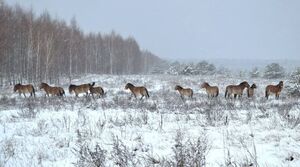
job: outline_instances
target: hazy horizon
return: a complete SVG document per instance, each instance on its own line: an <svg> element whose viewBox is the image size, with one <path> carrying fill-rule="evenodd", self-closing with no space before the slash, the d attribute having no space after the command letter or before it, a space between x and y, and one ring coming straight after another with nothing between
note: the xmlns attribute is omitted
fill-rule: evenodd
<svg viewBox="0 0 300 167"><path fill-rule="evenodd" d="M197 59L201 60L212 59L227 59L280 60L288 59L291 60L300 60L300 16L300 1L293 0L289 1L274 0L258 1L260 0L239 1L235 0L223 1L208 1L204 0L200 1L196 0L186 1L175 0L159 1L160 0L148 1L130 0L125 2L113 0L109 1L91 1L67 0L63 1L55 0L26 0L5 0L9 5L13 5L17 3L21 6L27 9L32 8L35 13L39 14L46 10L55 18L63 19L68 22L75 16L78 24L86 33L93 32L109 33L113 30L125 37L131 36L135 38L142 49L146 49L152 52L161 58L174 60L179 59L190 60Z"/></svg>

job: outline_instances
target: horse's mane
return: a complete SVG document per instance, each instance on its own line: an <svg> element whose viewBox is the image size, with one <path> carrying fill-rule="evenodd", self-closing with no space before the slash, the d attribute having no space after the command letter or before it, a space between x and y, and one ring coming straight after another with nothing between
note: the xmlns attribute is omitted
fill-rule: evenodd
<svg viewBox="0 0 300 167"><path fill-rule="evenodd" d="M134 87L134 85L130 83L125 84L129 87Z"/></svg>
<svg viewBox="0 0 300 167"><path fill-rule="evenodd" d="M77 86L73 84L70 84L69 89L75 87Z"/></svg>
<svg viewBox="0 0 300 167"><path fill-rule="evenodd" d="M179 85L176 85L175 88L175 89L179 88L177 89L182 89L184 88Z"/></svg>
<svg viewBox="0 0 300 167"><path fill-rule="evenodd" d="M205 82L204 81L203 85L210 86L209 83Z"/></svg>
<svg viewBox="0 0 300 167"><path fill-rule="evenodd" d="M239 85L244 85L249 83L246 81L241 82Z"/></svg>

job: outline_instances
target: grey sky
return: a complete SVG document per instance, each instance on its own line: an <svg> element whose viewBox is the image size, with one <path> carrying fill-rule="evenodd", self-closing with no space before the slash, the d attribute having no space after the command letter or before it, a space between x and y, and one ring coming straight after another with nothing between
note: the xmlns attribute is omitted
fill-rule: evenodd
<svg viewBox="0 0 300 167"><path fill-rule="evenodd" d="M27 8L32 7L37 14L46 9L55 17L69 21L74 15L80 27L86 32L98 32L107 33L112 31L112 29L124 36L133 36L138 42L143 49L147 49L164 58L179 59L218 59L237 58L241 59L245 58L260 59L300 59L300 0L203 0L190 0L186 1L180 0L84 0L6 0L7 3L12 4L18 3Z"/></svg>

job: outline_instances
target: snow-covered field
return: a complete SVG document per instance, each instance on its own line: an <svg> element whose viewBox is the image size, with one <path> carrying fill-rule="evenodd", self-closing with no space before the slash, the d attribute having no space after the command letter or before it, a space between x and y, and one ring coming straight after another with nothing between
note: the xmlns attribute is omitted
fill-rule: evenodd
<svg viewBox="0 0 300 167"><path fill-rule="evenodd" d="M36 98L24 98L13 92L13 86L1 87L0 100L0 166L113 166L243 166L300 166L300 100L287 97L284 89L279 100L275 100L273 96L267 101L264 97L264 87L269 84L277 84L279 80L250 79L246 78L213 76L206 77L202 76L137 75L90 75L72 80L73 85L95 81L97 85L102 86L107 93L105 98L95 99L82 96L75 99L74 94L70 95L67 89L69 83L65 82L66 97L62 98L54 97L46 98L43 92L38 90ZM244 95L242 99L236 100L223 98L226 85L239 83L246 80L257 85L255 98L249 99ZM123 88L127 82L145 86L149 89L150 99L138 100L131 98L129 91ZM218 99L208 100L205 91L199 87L204 80L213 85L219 85L220 93ZM194 92L194 99L182 101L174 88L177 84L192 88Z"/></svg>

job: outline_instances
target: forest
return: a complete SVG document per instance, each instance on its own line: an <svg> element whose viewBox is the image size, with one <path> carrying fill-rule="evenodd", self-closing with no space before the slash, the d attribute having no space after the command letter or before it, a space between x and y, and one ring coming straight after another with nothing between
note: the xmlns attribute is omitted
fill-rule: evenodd
<svg viewBox="0 0 300 167"><path fill-rule="evenodd" d="M0 12L0 85L27 82L33 82L37 83L42 81L53 83L60 83L60 78L67 78L71 81L72 77L87 74L144 74L149 72L152 67L162 61L159 57L146 50L142 50L136 40L132 37L125 38L113 31L107 34L103 33L85 33L78 25L74 16L69 23L63 20L53 17L46 11L39 15L35 14L33 10L26 10L17 5L13 6L9 6L1 1Z"/></svg>

